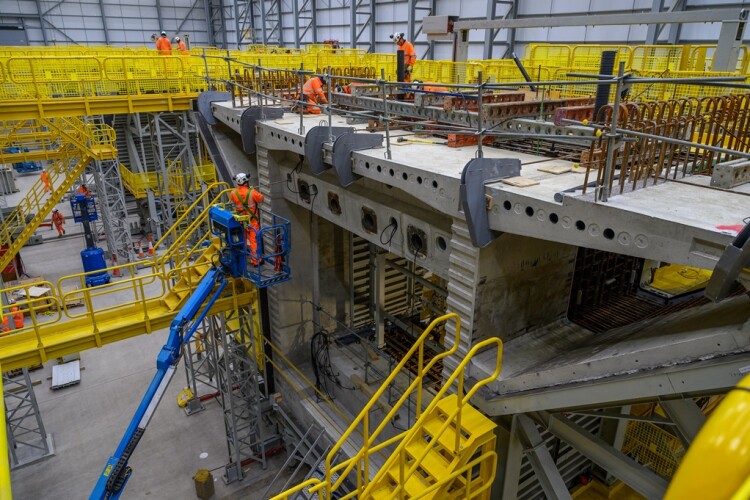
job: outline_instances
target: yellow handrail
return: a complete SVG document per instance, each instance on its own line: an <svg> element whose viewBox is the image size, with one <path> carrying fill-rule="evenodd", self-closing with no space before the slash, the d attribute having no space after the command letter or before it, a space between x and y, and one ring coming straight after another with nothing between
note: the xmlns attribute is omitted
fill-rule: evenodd
<svg viewBox="0 0 750 500"><path fill-rule="evenodd" d="M421 403L423 388L422 380L435 363L457 352L460 334L460 317L453 312L433 320L376 392L330 451L325 460L325 480L308 480L276 496L273 500L284 500L294 493L306 488L309 493L316 493L323 498L330 500L333 492L337 490L356 465L356 490L339 498L352 498L360 494L366 497L379 478L397 461L401 460L401 481L396 492L400 491L406 479L414 473L430 449L426 448L406 472L402 466L407 463L402 455L405 445L423 429L423 423L458 379L458 405L436 435L442 434L454 422L457 427L455 449L459 450L461 412L472 396L482 387L499 376L502 365L502 341L498 338L488 339L475 345L461 361L454 372L444 383L429 405L422 412ZM418 356L418 374L389 412L383 417L379 426L369 433L369 413L415 352ZM464 371L474 354L493 345L498 349L495 369L492 374L476 383L469 392L464 395ZM428 363L424 365L424 341L437 325L451 319L456 321L456 337L452 348L437 355ZM412 428L375 445L374 441L416 390L417 394L416 422ZM363 443L358 452L352 457L336 465L331 464L333 459L361 422L363 426ZM371 482L369 478L369 456L398 442L399 444ZM448 478L438 482L443 486ZM334 475L338 475L337 480L333 480Z"/></svg>
<svg viewBox="0 0 750 500"><path fill-rule="evenodd" d="M2 385L0 381L0 470L0 499L4 500L8 500L12 499L12 494L10 476L9 453L6 451L8 448L5 417L6 413L4 405L4 397ZM3 372L0 366L0 374Z"/></svg>

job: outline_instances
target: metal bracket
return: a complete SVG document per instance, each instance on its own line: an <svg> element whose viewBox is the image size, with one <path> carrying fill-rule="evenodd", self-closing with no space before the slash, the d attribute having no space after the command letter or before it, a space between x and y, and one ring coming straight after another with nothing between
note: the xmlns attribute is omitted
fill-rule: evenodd
<svg viewBox="0 0 750 500"><path fill-rule="evenodd" d="M304 152L314 175L319 175L331 167L324 163L323 144L329 141L329 127L325 126L315 126L305 135L305 143ZM331 127L330 132L334 139L346 133L352 132L354 128L348 127Z"/></svg>
<svg viewBox="0 0 750 500"><path fill-rule="evenodd" d="M228 101L232 98L230 92L208 91L199 93L197 100L198 111L202 114L206 121L210 125L215 125L218 123L211 110L211 103L217 101Z"/></svg>
<svg viewBox="0 0 750 500"><path fill-rule="evenodd" d="M484 248L499 235L489 228L489 218L487 212L487 201L485 197L485 184L497 180L520 175L521 167L521 159L508 159L474 158L467 163L462 172L460 190L460 204L465 216L472 242L477 248Z"/></svg>
<svg viewBox="0 0 750 500"><path fill-rule="evenodd" d="M243 151L248 154L254 154L256 151L256 145L255 141L256 135L256 125L257 121L269 119L278 119L283 117L284 113L283 109L279 107L257 106L253 106L244 110L240 119L240 127Z"/></svg>
<svg viewBox="0 0 750 500"><path fill-rule="evenodd" d="M738 234L734 241L728 246L720 258L707 285L704 293L706 297L715 302L719 302L727 297L731 291L742 269L750 264L750 223L748 223Z"/></svg>
<svg viewBox="0 0 750 500"><path fill-rule="evenodd" d="M334 142L332 156L333 164L338 176L339 182L343 187L347 187L356 181L360 176L354 174L352 166L352 152L359 150L368 149L382 146L383 134L363 134L352 131L337 138Z"/></svg>

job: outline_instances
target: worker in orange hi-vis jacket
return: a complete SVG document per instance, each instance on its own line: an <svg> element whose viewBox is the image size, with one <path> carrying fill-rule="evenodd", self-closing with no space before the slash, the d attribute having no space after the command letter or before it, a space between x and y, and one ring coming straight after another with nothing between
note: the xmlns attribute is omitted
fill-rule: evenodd
<svg viewBox="0 0 750 500"><path fill-rule="evenodd" d="M43 188L44 193L51 191L51 184L49 175L47 171L43 170L40 175L42 181L44 185Z"/></svg>
<svg viewBox="0 0 750 500"><path fill-rule="evenodd" d="M162 31L160 37L156 41L156 48L160 55L171 55L172 48L171 43L168 38L166 32Z"/></svg>
<svg viewBox="0 0 750 500"><path fill-rule="evenodd" d="M20 329L24 327L24 313L16 306L12 306L11 310L14 326L16 329Z"/></svg>
<svg viewBox="0 0 750 500"><path fill-rule="evenodd" d="M51 218L52 222L57 230L58 232L58 238L65 234L64 223L65 225L65 217L60 213L58 209L54 209Z"/></svg>
<svg viewBox="0 0 750 500"><path fill-rule="evenodd" d="M188 52L185 43L178 37L174 37L174 41L177 45L178 50L181 55L188 55Z"/></svg>
<svg viewBox="0 0 750 500"><path fill-rule="evenodd" d="M77 191L76 190L76 194L81 194L85 195L86 199L91 197L91 193L90 192L85 184L81 184Z"/></svg>
<svg viewBox="0 0 750 500"><path fill-rule="evenodd" d="M240 173L235 176L237 187L232 192L229 199L234 203L236 212L242 215L248 215L250 227L246 228L246 243L249 247L252 264L256 266L263 262L258 250L258 233L260 230L260 211L258 205L264 201L263 195L255 189L248 186L249 179L246 173Z"/></svg>
<svg viewBox="0 0 750 500"><path fill-rule="evenodd" d="M313 76L304 83L303 90L303 95L308 104L305 109L306 112L313 114L320 114L321 112L320 108L315 104L328 104L327 98L323 90L323 86L327 84L326 79L322 77Z"/></svg>
<svg viewBox="0 0 750 500"><path fill-rule="evenodd" d="M416 60L416 52L413 44L405 39L405 34L397 32L389 36L398 47L397 51L401 49L404 53L404 82L411 82L411 76Z"/></svg>

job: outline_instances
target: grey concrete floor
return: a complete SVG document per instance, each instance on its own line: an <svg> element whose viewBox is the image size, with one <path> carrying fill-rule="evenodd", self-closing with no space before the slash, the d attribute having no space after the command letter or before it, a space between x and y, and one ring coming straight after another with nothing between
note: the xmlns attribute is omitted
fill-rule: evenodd
<svg viewBox="0 0 750 500"><path fill-rule="evenodd" d="M87 498L106 462L115 449L155 371L156 357L166 338L165 330L81 353L81 384L54 391L50 390L53 361L46 363L42 369L32 372L32 380L42 382L34 388L46 430L54 437L55 456L11 471L13 497L21 499L59 498L68 499ZM203 468L213 470L216 498L260 498L265 485L286 457L282 454L274 457L265 471L257 465L250 466L243 481L226 486L221 478L222 470L228 459L222 411L216 400L206 402L206 410L188 417L176 404L177 394L186 386L184 367L181 365L130 462L134 471L122 498L157 498L172 499L195 498L193 474ZM23 248L21 252L29 276L41 276L54 284L62 276L83 272L79 252L85 247L82 236L56 239L56 232L43 228L38 231L45 236L45 244ZM24 190L39 177L35 175L17 178L18 186ZM69 203L57 205L66 216L70 216ZM66 226L69 234L78 230L72 219ZM9 205L15 205L20 194L8 196ZM131 300L111 295L107 301Z"/></svg>

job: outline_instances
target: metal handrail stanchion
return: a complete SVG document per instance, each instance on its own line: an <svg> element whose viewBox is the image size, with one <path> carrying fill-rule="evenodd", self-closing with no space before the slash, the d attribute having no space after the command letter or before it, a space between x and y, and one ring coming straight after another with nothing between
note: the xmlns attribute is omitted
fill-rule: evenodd
<svg viewBox="0 0 750 500"><path fill-rule="evenodd" d="M386 150L385 155L386 159L391 159L390 129L389 124L388 111L387 90L384 70L385 69L381 68L381 84L383 95L383 116L385 129L386 143Z"/></svg>
<svg viewBox="0 0 750 500"><path fill-rule="evenodd" d="M476 157L479 158L483 158L483 152L482 148L483 138L483 72L479 70L478 75L477 102L477 114L478 132L477 137L478 139Z"/></svg>
<svg viewBox="0 0 750 500"><path fill-rule="evenodd" d="M328 102L327 106L328 122L328 143L333 144L334 140L332 130L332 83L331 66L328 66L326 75L327 87L327 98Z"/></svg>
<svg viewBox="0 0 750 500"><path fill-rule="evenodd" d="M302 98L303 98L304 80L304 65L302 64L298 72L299 80L299 89L297 97L297 107L299 111L299 135L305 135L305 130L303 118L304 116L304 104Z"/></svg>

